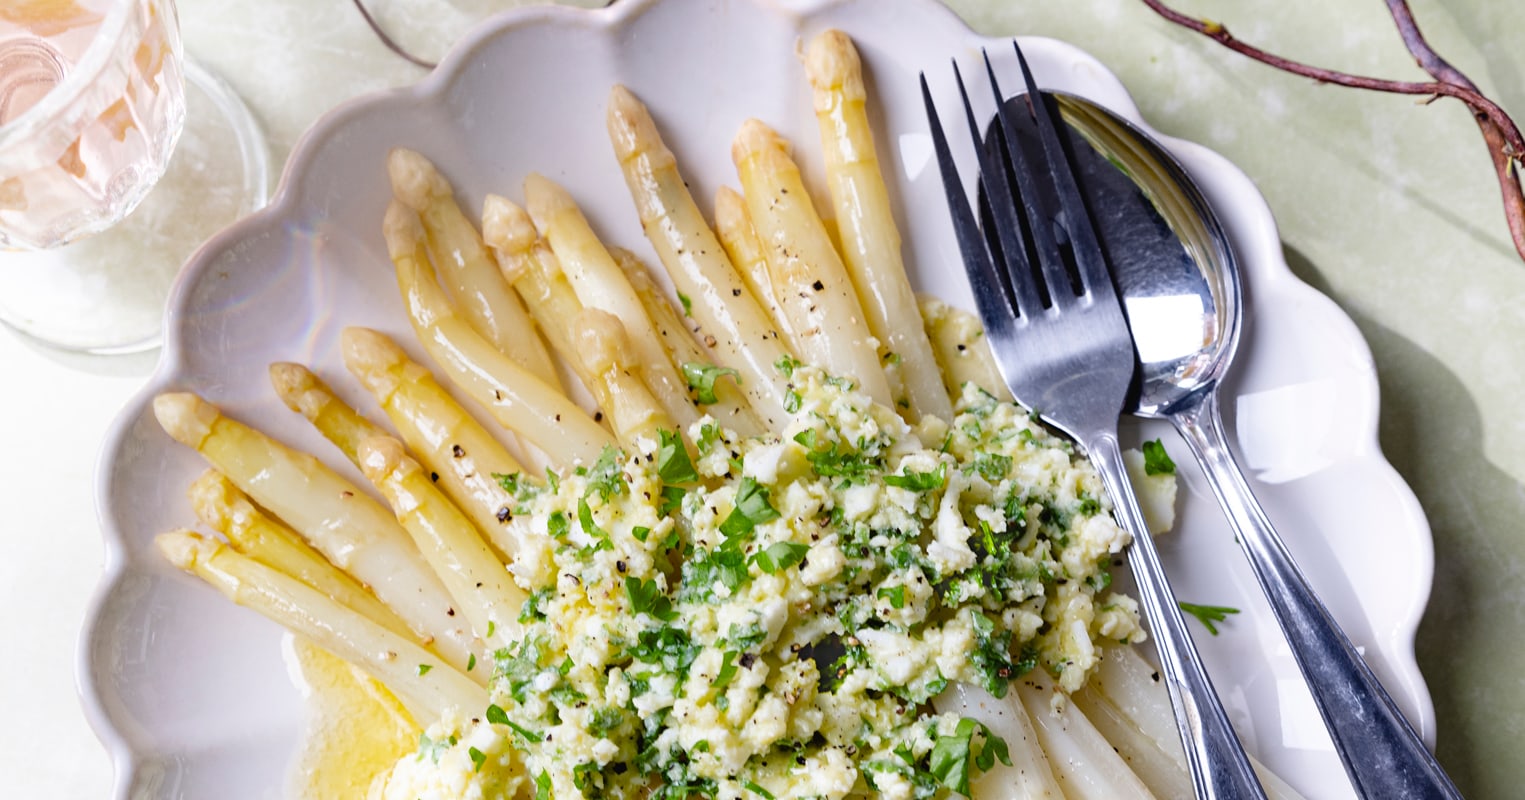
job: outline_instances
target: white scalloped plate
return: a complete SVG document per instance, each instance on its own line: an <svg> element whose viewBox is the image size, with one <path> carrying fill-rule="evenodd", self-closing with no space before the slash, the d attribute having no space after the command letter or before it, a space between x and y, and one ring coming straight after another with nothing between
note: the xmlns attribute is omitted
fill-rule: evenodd
<svg viewBox="0 0 1525 800"><path fill-rule="evenodd" d="M272 395L264 372L273 359L308 362L362 410L376 411L344 374L337 347L339 330L357 323L410 339L378 228L389 192L382 159L393 146L412 146L434 159L473 208L489 190L515 196L524 173L538 169L570 188L606 240L649 253L605 135L603 106L610 85L622 81L648 102L700 199L733 178L728 143L744 117L761 117L797 141L806 172L820 173L816 129L795 47L800 37L835 26L855 37L870 73L880 139L916 285L968 308L969 299L936 176L915 77L924 68L943 103L953 103L949 56L970 67L981 46L1010 57L1004 42L974 35L951 12L931 2L630 0L600 11L543 8L512 11L477 30L421 85L353 101L324 117L295 148L274 203L208 242L189 263L170 301L167 341L158 373L119 418L100 457L98 501L108 549L107 570L82 637L79 667L86 711L116 760L116 797L269 798L280 796L299 740L303 703L287 677L277 628L164 564L152 549L151 537L194 520L182 489L203 468L196 455L163 435L148 409L152 395L168 389L192 389L289 443L323 454L332 452ZM1369 352L1353 324L1334 304L1290 275L1269 210L1247 177L1219 156L1192 144L1161 137L1219 211L1245 268L1249 317L1225 405L1256 489L1316 587L1427 740L1433 737L1434 715L1411 646L1432 578L1432 545L1423 512L1376 445L1377 385ZM1242 607L1218 637L1198 637L1214 678L1249 748L1311 798L1346 797L1351 792L1288 651L1200 474L1183 457L1181 526L1161 546L1181 599ZM1022 43L1041 85L1085 96L1143 124L1123 85L1095 59L1061 42L1033 38ZM1134 435L1162 436L1178 455L1188 452L1164 427L1139 427Z"/></svg>

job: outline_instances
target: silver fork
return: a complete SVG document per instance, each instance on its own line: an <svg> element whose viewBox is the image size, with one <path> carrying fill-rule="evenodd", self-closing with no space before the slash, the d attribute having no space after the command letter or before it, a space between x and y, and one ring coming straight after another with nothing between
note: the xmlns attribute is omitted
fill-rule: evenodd
<svg viewBox="0 0 1525 800"><path fill-rule="evenodd" d="M953 67L976 151L980 154L980 179L986 192L986 230L982 231L963 189L924 74L921 87L953 223L975 300L1002 374L1015 398L1082 445L1111 495L1119 522L1135 539L1127 552L1156 644L1198 798L1265 798L1263 791L1195 649L1125 472L1116 430L1135 369L1133 340L1060 139L1056 120L1036 86L1020 48L1013 41L1042 147L1041 164L1028 165L987 54L984 63L999 111L994 141L984 144L957 63ZM1046 172L1061 206L1050 211L1036 185Z"/></svg>

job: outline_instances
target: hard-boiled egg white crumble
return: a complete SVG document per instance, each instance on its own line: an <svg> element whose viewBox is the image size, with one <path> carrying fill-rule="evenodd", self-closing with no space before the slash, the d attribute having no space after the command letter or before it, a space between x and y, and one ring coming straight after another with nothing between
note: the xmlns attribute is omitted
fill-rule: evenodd
<svg viewBox="0 0 1525 800"><path fill-rule="evenodd" d="M690 431L694 455L671 433L546 482L510 481L518 502L513 521L529 546L510 569L532 598L523 611L524 638L494 655L491 707L467 710L429 726L416 753L399 762L376 792L388 800L532 798L923 798L968 792L969 778L1006 757L1006 745L977 722L935 712L931 701L953 681L978 685L998 696L1029 670L1044 669L1067 691L1080 687L1108 644L1141 641L1136 602L1109 590L1109 571L1130 537L1112 521L1100 480L1086 460L1015 406L968 386L951 423L912 430L896 413L813 367L781 364L790 373L792 418L782 436L742 439L705 418Z"/></svg>

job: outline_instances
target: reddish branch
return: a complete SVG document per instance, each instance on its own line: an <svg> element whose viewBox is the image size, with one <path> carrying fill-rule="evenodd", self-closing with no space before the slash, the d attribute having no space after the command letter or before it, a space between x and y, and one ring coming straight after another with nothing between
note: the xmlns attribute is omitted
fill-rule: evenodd
<svg viewBox="0 0 1525 800"><path fill-rule="evenodd" d="M1468 106L1485 140L1497 174L1506 218L1516 250L1525 260L1525 196L1519 178L1519 168L1525 164L1525 139L1514 122L1502 108L1481 93L1472 81L1436 53L1422 36L1406 0L1385 0L1388 8L1409 51L1422 69L1436 80L1429 82L1395 81L1350 74L1318 67L1280 57L1237 39L1221 24L1184 15L1168 7L1160 0L1142 0L1146 5L1169 21L1207 36L1234 51L1275 68L1323 82L1352 87L1393 93L1456 98Z"/></svg>
<svg viewBox="0 0 1525 800"><path fill-rule="evenodd" d="M404 59L418 66L431 70L438 65L434 62L428 61L414 55L408 51L392 38L382 27L361 0L353 0L353 3L367 24L387 48Z"/></svg>

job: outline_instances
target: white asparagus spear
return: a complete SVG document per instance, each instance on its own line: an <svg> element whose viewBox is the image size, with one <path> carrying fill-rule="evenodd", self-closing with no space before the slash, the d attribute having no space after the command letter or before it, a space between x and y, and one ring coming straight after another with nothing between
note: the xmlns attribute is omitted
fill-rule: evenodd
<svg viewBox="0 0 1525 800"><path fill-rule="evenodd" d="M195 513L202 523L225 536L233 547L241 553L271 568L285 573L322 592L334 600L400 635L413 639L419 638L401 619L355 579L330 563L292 530L263 513L225 476L215 469L209 469L189 486L188 495Z"/></svg>
<svg viewBox="0 0 1525 800"><path fill-rule="evenodd" d="M946 389L952 399L961 396L964 384L971 382L1005 402L1011 402L1013 398L997 367L980 323L974 315L951 306L930 295L922 295L919 299L921 315L935 354Z"/></svg>
<svg viewBox="0 0 1525 800"><path fill-rule="evenodd" d="M1133 725L1176 761L1182 773L1186 772L1186 760L1175 725L1175 719L1168 692L1157 669L1147 662L1134 647L1114 647L1108 649L1100 662L1092 684ZM1301 795L1281 778L1252 756L1250 760L1270 800L1300 800Z"/></svg>
<svg viewBox="0 0 1525 800"><path fill-rule="evenodd" d="M1176 760L1139 729L1103 694L1091 684L1071 696L1071 701L1075 703L1096 728L1155 795L1162 798L1191 797L1194 791L1184 763Z"/></svg>
<svg viewBox="0 0 1525 800"><path fill-rule="evenodd" d="M319 432L339 449L351 463L358 465L357 452L360 442L375 436L386 435L386 431L365 419L355 410L335 395L330 387L304 365L288 362L277 362L269 366L270 383L287 407L307 418Z"/></svg>
<svg viewBox="0 0 1525 800"><path fill-rule="evenodd" d="M627 276L658 331L673 365L681 370L685 365L710 364L714 359L712 351L705 350L693 337L676 310L656 285L647 266L629 250L615 247L610 252ZM756 435L763 432L761 423L752 412L744 394L731 375L723 375L714 381L715 403L699 403L700 407L722 425L744 436Z"/></svg>
<svg viewBox="0 0 1525 800"><path fill-rule="evenodd" d="M1040 666L1013 683L1013 690L1031 718L1041 743L1067 800L1115 800L1119 798L1147 799L1155 796L1078 708L1056 689Z"/></svg>
<svg viewBox="0 0 1525 800"><path fill-rule="evenodd" d="M765 255L774 292L788 318L801 358L837 376L852 378L862 390L880 404L895 407L878 352L877 341L872 336L845 269L825 227L810 200L797 165L788 154L785 141L765 124L755 119L746 121L732 144L732 157L740 178L748 210Z"/></svg>
<svg viewBox="0 0 1525 800"><path fill-rule="evenodd" d="M490 193L484 201L483 216L483 238L493 250L503 275L525 299L535 321L554 351L575 374L585 387L590 383L591 377L581 373L570 324L583 307L550 247L538 234L527 211L505 197Z"/></svg>
<svg viewBox="0 0 1525 800"><path fill-rule="evenodd" d="M715 223L716 233L731 261L745 282L749 291L767 313L771 322L792 351L798 352L798 345L789 326L789 320L779 303L769 275L766 255L747 210L745 200L740 193L728 186L722 186L717 192L715 204Z"/></svg>
<svg viewBox="0 0 1525 800"><path fill-rule="evenodd" d="M784 408L788 385L776 365L792 354L739 275L700 212L678 170L675 157L664 144L646 107L621 85L611 89L607 113L609 135L646 234L680 296L689 297L694 319L700 324L702 332L715 338L714 350L721 365L737 370L751 407L768 430L781 430L789 415Z"/></svg>
<svg viewBox="0 0 1525 800"><path fill-rule="evenodd" d="M466 715L479 714L489 701L486 691L433 653L355 612L292 577L247 558L216 541L186 530L156 536L156 547L175 567L197 575L236 603L256 611L363 669L388 687L420 725L427 725L453 710Z"/></svg>
<svg viewBox="0 0 1525 800"><path fill-rule="evenodd" d="M163 393L154 399L154 412L160 424L174 439L193 448L251 498L301 535L330 562L359 580L450 663L463 670L477 645L461 620L450 617L451 598L388 511L368 495L310 455L288 447L250 427L224 416L216 406L191 393Z"/></svg>
<svg viewBox="0 0 1525 800"><path fill-rule="evenodd" d="M384 225L384 233L410 320L422 345L451 381L502 424L525 439L561 467L594 462L613 437L560 392L501 354L458 317L436 282L422 245L421 227L414 213L395 202L389 206Z"/></svg>
<svg viewBox="0 0 1525 800"><path fill-rule="evenodd" d="M828 30L813 38L807 49L804 66L813 89L813 100L825 156L827 184L835 211L842 256L871 333L879 340L882 353L894 366L885 370L900 380L896 398L908 401L912 421L927 413L949 421L953 411L924 328L909 322L917 318L918 307L902 261L900 237L890 205L866 111L866 95L860 58L850 39L839 30Z"/></svg>
<svg viewBox="0 0 1525 800"><path fill-rule="evenodd" d="M1014 798L1024 800L1065 800L1027 713L1015 696L998 699L989 694L984 688L962 683L955 683L932 701L937 711L977 720L1006 742L1012 762L1009 766L999 762L970 783L976 798Z"/></svg>
<svg viewBox="0 0 1525 800"><path fill-rule="evenodd" d="M627 278L598 238L568 192L545 177L533 173L524 180L526 208L555 255L583 307L599 309L618 317L629 339L632 354L640 361L643 380L674 422L684 431L699 418L699 413L689 398L687 382L672 366L656 329Z"/></svg>
<svg viewBox="0 0 1525 800"><path fill-rule="evenodd" d="M366 328L350 327L341 332L341 346L346 367L366 387L394 425L410 452L438 478L438 485L470 517L503 559L510 560L519 550L519 543L510 524L514 500L493 476L518 474L521 468L501 443L446 391L423 366L412 361L403 350L383 334Z"/></svg>
<svg viewBox="0 0 1525 800"><path fill-rule="evenodd" d="M420 215L433 263L454 297L455 303L473 329L507 356L552 387L561 388L557 372L518 295L505 280L474 226L456 203L451 185L429 160L415 151L396 147L389 155L388 170L395 196Z"/></svg>
<svg viewBox="0 0 1525 800"><path fill-rule="evenodd" d="M637 441L642 438L657 442L661 430L674 430L671 419L640 377L642 363L632 355L628 337L618 318L600 309L586 308L574 320L576 351L583 370L594 378L589 387L609 421L614 432L628 452L638 452Z"/></svg>
<svg viewBox="0 0 1525 800"><path fill-rule="evenodd" d="M382 435L362 442L359 449L360 465L366 476L386 498L396 516L455 601L455 609L464 616L477 636L487 642L489 651L519 639L518 615L526 597L465 515L438 489L417 462L407 456L400 441Z"/></svg>

